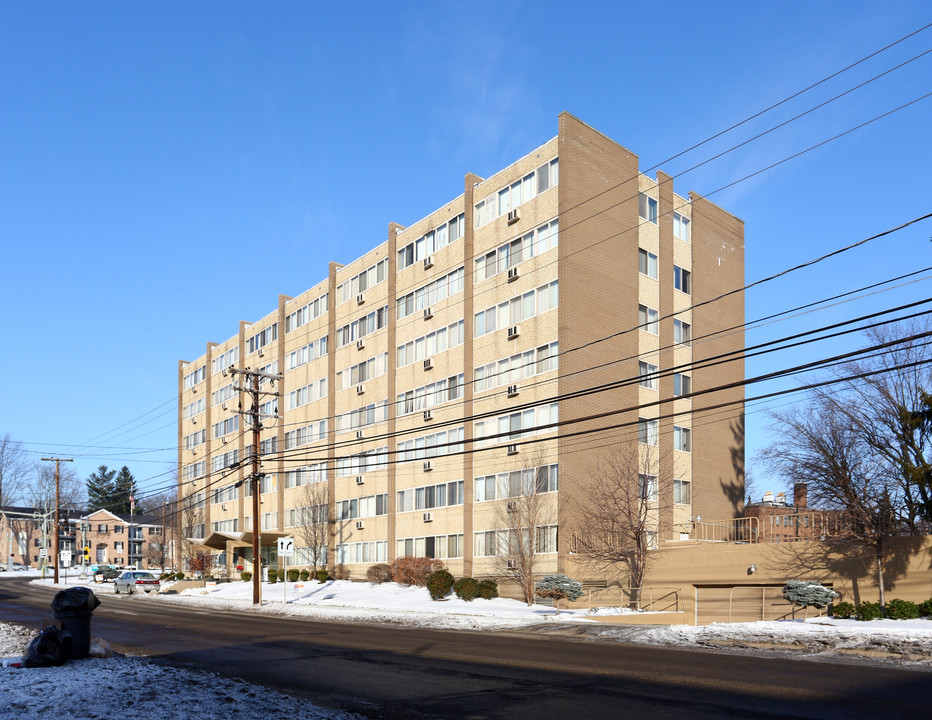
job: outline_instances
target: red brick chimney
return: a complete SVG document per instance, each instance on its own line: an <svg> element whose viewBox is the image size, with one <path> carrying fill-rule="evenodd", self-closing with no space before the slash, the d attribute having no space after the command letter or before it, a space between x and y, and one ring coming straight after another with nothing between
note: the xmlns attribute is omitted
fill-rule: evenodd
<svg viewBox="0 0 932 720"><path fill-rule="evenodd" d="M799 510L807 509L807 484L804 482L798 482L794 484L794 505Z"/></svg>

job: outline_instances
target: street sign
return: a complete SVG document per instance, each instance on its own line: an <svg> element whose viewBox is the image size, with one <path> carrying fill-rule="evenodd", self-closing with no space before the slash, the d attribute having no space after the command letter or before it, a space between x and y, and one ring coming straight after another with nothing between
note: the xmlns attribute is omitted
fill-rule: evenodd
<svg viewBox="0 0 932 720"><path fill-rule="evenodd" d="M61 550L60 553L60 559L62 564L66 566L70 566L72 559L72 552L69 550Z"/></svg>
<svg viewBox="0 0 932 720"><path fill-rule="evenodd" d="M290 558L294 556L294 538L280 538L278 541L278 553L279 557L285 557Z"/></svg>
<svg viewBox="0 0 932 720"><path fill-rule="evenodd" d="M43 558L48 556L48 552L46 548L40 548L39 552L39 556Z"/></svg>

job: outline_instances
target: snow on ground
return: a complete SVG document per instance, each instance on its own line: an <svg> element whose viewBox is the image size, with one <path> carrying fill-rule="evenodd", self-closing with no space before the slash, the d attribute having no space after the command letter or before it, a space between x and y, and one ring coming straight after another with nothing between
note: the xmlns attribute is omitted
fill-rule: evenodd
<svg viewBox="0 0 932 720"><path fill-rule="evenodd" d="M344 581L262 584L262 606L252 605L252 582L221 583L212 588L190 588L172 595L172 584L163 584L163 594L147 596L114 595L112 584L96 585L74 573L58 585L90 585L102 602L164 602L242 611L299 616L323 620L365 622L446 629L489 630L567 634L591 641L627 642L751 651L774 651L808 659L853 660L932 670L932 620L862 622L815 617L802 622L717 623L706 626L664 625L664 613L653 613L650 625L613 625L595 621L594 615L630 613L628 609L561 610L504 599L464 601L455 597L432 602L426 589L387 583L381 585ZM111 717L133 711L151 718L175 718L182 707L187 715L205 720L262 717L272 698L281 715L301 719L350 718L354 716L313 706L258 686L218 682L210 672L192 679L192 670L167 667L145 658L119 657L73 661L59 668L0 668L0 719L30 720L65 712L76 720ZM0 658L20 655L35 631L0 622ZM0 578L34 576L34 582L52 585L51 579L39 579L36 571L0 573ZM174 698L168 707L156 701L158 697ZM95 680L88 682L88 668L92 668Z"/></svg>

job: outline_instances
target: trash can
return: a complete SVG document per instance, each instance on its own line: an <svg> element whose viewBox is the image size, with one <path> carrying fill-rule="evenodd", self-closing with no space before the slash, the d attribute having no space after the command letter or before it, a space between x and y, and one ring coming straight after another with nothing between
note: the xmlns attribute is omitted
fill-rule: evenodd
<svg viewBox="0 0 932 720"><path fill-rule="evenodd" d="M93 591L85 587L72 587L57 593L52 602L53 617L61 623L61 628L71 635L67 656L71 659L81 659L89 657L89 652L91 633L91 618L93 611L100 603Z"/></svg>

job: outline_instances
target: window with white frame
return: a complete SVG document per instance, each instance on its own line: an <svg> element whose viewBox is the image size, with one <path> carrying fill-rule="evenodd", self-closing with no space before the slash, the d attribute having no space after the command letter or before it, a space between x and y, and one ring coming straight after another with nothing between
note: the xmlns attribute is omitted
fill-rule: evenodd
<svg viewBox="0 0 932 720"><path fill-rule="evenodd" d="M191 388L202 381L206 379L206 366L201 366L183 377L183 388L186 390Z"/></svg>
<svg viewBox="0 0 932 720"><path fill-rule="evenodd" d="M251 354L261 349L267 345L278 339L278 327L277 323L274 323L268 327L248 338L247 343L247 354Z"/></svg>
<svg viewBox="0 0 932 720"><path fill-rule="evenodd" d="M381 516L387 514L387 492L368 496L337 501L335 508L335 519L339 521Z"/></svg>
<svg viewBox="0 0 932 720"><path fill-rule="evenodd" d="M387 352L353 365L336 373L336 391L356 386L369 380L387 373L387 360L388 356Z"/></svg>
<svg viewBox="0 0 932 720"><path fill-rule="evenodd" d="M324 293L323 295L309 302L303 306L289 313L285 318L285 330L286 334L300 327L328 311L328 294Z"/></svg>
<svg viewBox="0 0 932 720"><path fill-rule="evenodd" d="M499 329L513 326L525 320L558 307L558 280L547 284L475 314L474 333L475 337L480 337Z"/></svg>
<svg viewBox="0 0 932 720"><path fill-rule="evenodd" d="M658 318L659 319L658 311L647 306L638 304L638 320L640 329L656 336L659 332Z"/></svg>
<svg viewBox="0 0 932 720"><path fill-rule="evenodd" d="M533 468L512 471L476 477L474 499L477 503L552 492L556 492L559 488L559 475L557 463Z"/></svg>
<svg viewBox="0 0 932 720"><path fill-rule="evenodd" d="M196 416L205 410L206 403L204 398L202 397L183 407L182 419L187 419Z"/></svg>
<svg viewBox="0 0 932 720"><path fill-rule="evenodd" d="M399 393L396 402L396 414L400 416L425 410L429 408L462 398L464 391L464 374L458 374L415 389Z"/></svg>
<svg viewBox="0 0 932 720"><path fill-rule="evenodd" d="M335 549L336 562L340 564L381 562L387 561L387 541L370 541L366 542L348 543L338 544Z"/></svg>
<svg viewBox="0 0 932 720"><path fill-rule="evenodd" d="M403 367L407 365L436 355L449 349L464 344L464 321L461 320L446 327L437 330L398 346L396 354L396 367Z"/></svg>
<svg viewBox="0 0 932 720"><path fill-rule="evenodd" d="M339 478L371 472L388 467L388 447L384 446L345 457L337 458L336 476Z"/></svg>
<svg viewBox="0 0 932 720"><path fill-rule="evenodd" d="M691 504L691 481L680 479L675 479L673 485L674 499L674 503L689 505Z"/></svg>
<svg viewBox="0 0 932 720"><path fill-rule="evenodd" d="M644 249L639 249L639 272L653 279L658 279L658 259L656 255Z"/></svg>
<svg viewBox="0 0 932 720"><path fill-rule="evenodd" d="M638 481L639 499L647 501L657 501L658 497L658 485L657 476L648 474L638 474Z"/></svg>
<svg viewBox="0 0 932 720"><path fill-rule="evenodd" d="M546 405L530 408L493 419L478 421L474 424L474 436L477 446L484 446L492 444L512 442L519 439L543 433L556 431L559 420L559 407L557 402Z"/></svg>
<svg viewBox="0 0 932 720"><path fill-rule="evenodd" d="M654 224L657 224L658 212L658 201L645 193L640 192L638 197L639 205L639 214L640 218L644 219Z"/></svg>
<svg viewBox="0 0 932 720"><path fill-rule="evenodd" d="M278 526L278 514L276 510L275 512L262 513L261 518L261 530L275 530Z"/></svg>
<svg viewBox="0 0 932 720"><path fill-rule="evenodd" d="M289 392L287 409L292 410L327 396L327 378L323 378L307 385Z"/></svg>
<svg viewBox="0 0 932 720"><path fill-rule="evenodd" d="M674 432L673 441L674 449L686 452L691 452L691 432L689 428L677 426L674 426Z"/></svg>
<svg viewBox="0 0 932 720"><path fill-rule="evenodd" d="M218 373L239 361L240 355L240 350L239 346L235 346L211 360L212 374Z"/></svg>
<svg viewBox="0 0 932 720"><path fill-rule="evenodd" d="M183 466L182 471L182 480L185 482L191 481L202 476L206 473L206 468L207 464L206 461L199 461L197 462Z"/></svg>
<svg viewBox="0 0 932 720"><path fill-rule="evenodd" d="M322 440L325 440L327 436L327 425L328 421L325 419L285 433L285 450L288 450Z"/></svg>
<svg viewBox="0 0 932 720"><path fill-rule="evenodd" d="M652 390L657 390L657 366L651 363L644 361L639 361L639 386Z"/></svg>
<svg viewBox="0 0 932 720"><path fill-rule="evenodd" d="M500 386L516 384L521 380L554 370L558 369L559 359L559 351L557 341L534 349L516 354L476 368L475 375L474 392L480 392Z"/></svg>
<svg viewBox="0 0 932 720"><path fill-rule="evenodd" d="M507 270L530 258L535 257L557 246L559 233L558 226L558 220L553 220L528 233L497 248L476 259L474 265L474 282L477 283Z"/></svg>
<svg viewBox="0 0 932 720"><path fill-rule="evenodd" d="M217 439L235 431L239 429L239 415L235 415L212 425L212 438Z"/></svg>
<svg viewBox="0 0 932 720"><path fill-rule="evenodd" d="M681 397L691 394L691 380L690 376L682 373L674 373L674 397Z"/></svg>
<svg viewBox="0 0 932 720"><path fill-rule="evenodd" d="M687 345L691 345L691 325L688 323L678 319L674 319L674 342L680 344Z"/></svg>
<svg viewBox="0 0 932 720"><path fill-rule="evenodd" d="M658 434L659 424L657 419L639 418L638 425L638 439L639 443L652 446L658 445Z"/></svg>
<svg viewBox="0 0 932 720"><path fill-rule="evenodd" d="M673 217L673 225L674 237L689 242L691 241L690 219L687 218L679 213L674 212Z"/></svg>
<svg viewBox="0 0 932 720"><path fill-rule="evenodd" d="M206 429L201 429L183 437L183 450L191 450L206 442Z"/></svg>
<svg viewBox="0 0 932 720"><path fill-rule="evenodd" d="M285 369L287 372L319 358L327 355L327 336L323 336L319 340L307 344L287 354L285 361Z"/></svg>
<svg viewBox="0 0 932 720"><path fill-rule="evenodd" d="M398 442L397 447L397 452L395 460L399 463L432 458L463 452L464 428L458 427Z"/></svg>
<svg viewBox="0 0 932 720"><path fill-rule="evenodd" d="M465 230L465 223L464 214L460 214L449 221L426 233L415 241L407 244L397 251L397 271L400 271L425 258L449 244L461 238Z"/></svg>
<svg viewBox="0 0 932 720"><path fill-rule="evenodd" d="M306 466L289 470L284 473L285 489L293 488L315 483L326 482L327 478L327 462L310 464Z"/></svg>
<svg viewBox="0 0 932 720"><path fill-rule="evenodd" d="M406 489L398 491L396 497L396 512L400 513L446 507L458 505L462 505L464 501L464 481L460 480Z"/></svg>
<svg viewBox="0 0 932 720"><path fill-rule="evenodd" d="M237 449L217 455L214 455L211 459L211 472L216 473L227 469L231 469L237 465L239 458L239 451Z"/></svg>
<svg viewBox="0 0 932 720"><path fill-rule="evenodd" d="M239 489L234 483L223 487L214 489L211 494L211 503L216 504L232 502L238 499L239 493Z"/></svg>
<svg viewBox="0 0 932 720"><path fill-rule="evenodd" d="M352 322L337 329L336 334L338 348L362 338L387 326L388 318L388 306L384 306L363 316Z"/></svg>
<svg viewBox="0 0 932 720"><path fill-rule="evenodd" d="M308 506L298 507L288 509L286 516L286 527L302 527L315 525L329 522L329 507L326 503Z"/></svg>
<svg viewBox="0 0 932 720"><path fill-rule="evenodd" d="M337 286L337 305L353 298L385 280L387 275L388 259L382 259L372 266Z"/></svg>
<svg viewBox="0 0 932 720"><path fill-rule="evenodd" d="M674 266L674 288L686 294L691 294L691 275L690 271L675 265Z"/></svg>
<svg viewBox="0 0 932 720"><path fill-rule="evenodd" d="M351 431L377 423L388 421L388 400L381 400L339 415L335 418L335 432L338 433Z"/></svg>
<svg viewBox="0 0 932 720"><path fill-rule="evenodd" d="M238 532L238 519L235 518L212 522L212 532L231 533Z"/></svg>
<svg viewBox="0 0 932 720"><path fill-rule="evenodd" d="M508 213L539 194L558 184L559 178L558 157L537 168L537 169L487 197L475 205L475 227L479 228L490 222L501 215Z"/></svg>
<svg viewBox="0 0 932 720"><path fill-rule="evenodd" d="M464 290L464 268L461 267L401 297L396 299L396 318L400 320L414 313L429 308L439 302Z"/></svg>
<svg viewBox="0 0 932 720"><path fill-rule="evenodd" d="M399 538L396 542L396 556L401 557L428 557L440 559L459 558L463 557L464 539L464 534L451 534L422 537Z"/></svg>

